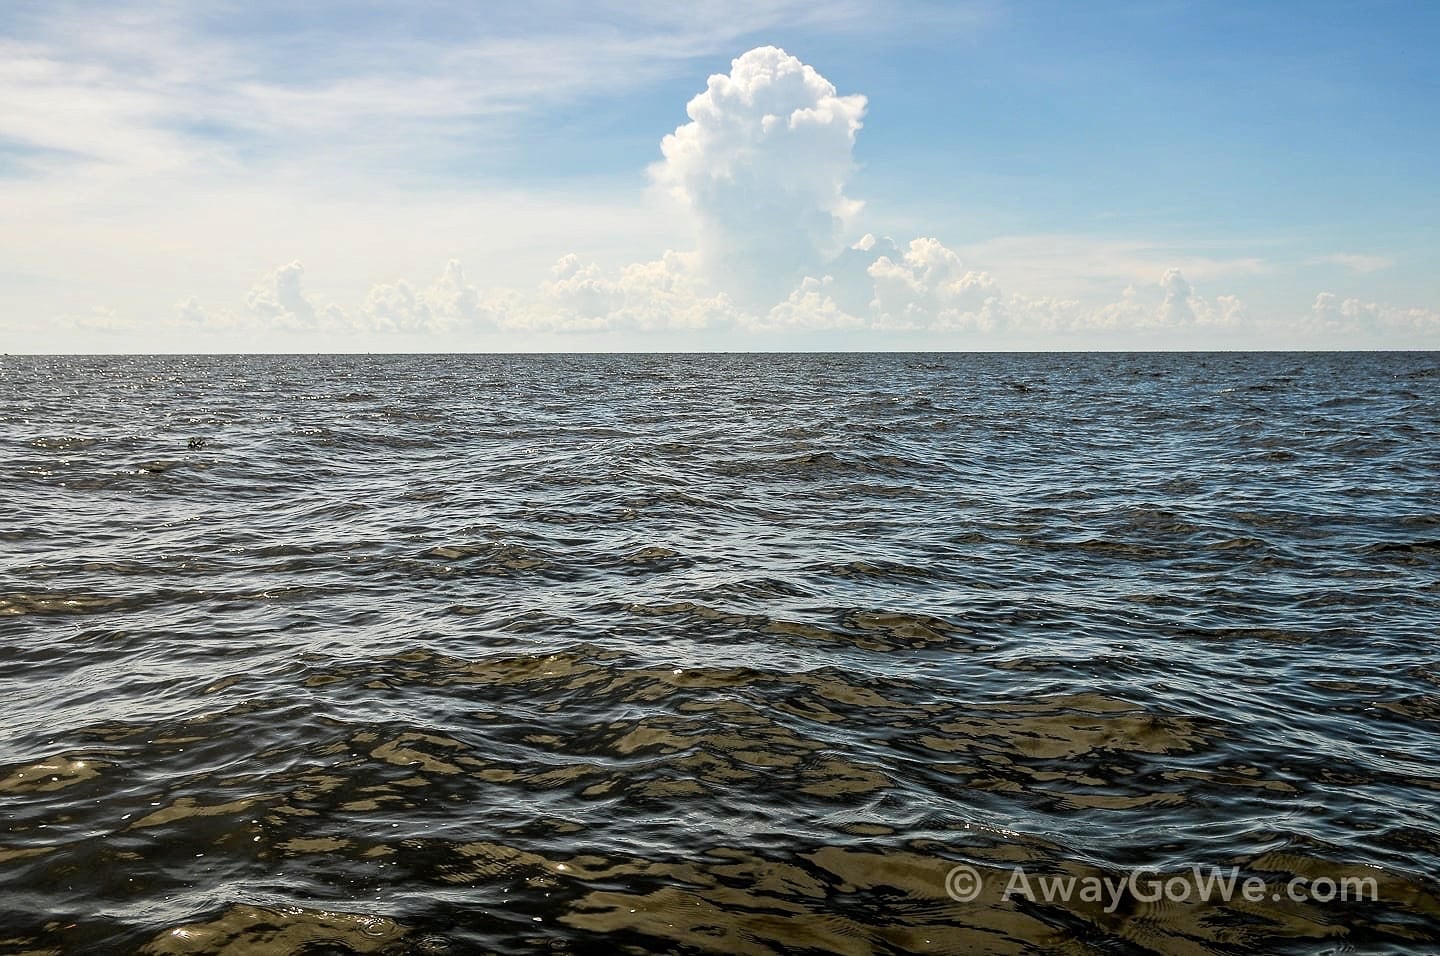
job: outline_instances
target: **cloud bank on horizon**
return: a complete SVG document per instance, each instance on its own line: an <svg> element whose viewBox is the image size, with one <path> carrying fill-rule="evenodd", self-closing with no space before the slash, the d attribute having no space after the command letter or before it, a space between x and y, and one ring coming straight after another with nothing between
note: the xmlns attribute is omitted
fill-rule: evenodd
<svg viewBox="0 0 1440 956"><path fill-rule="evenodd" d="M623 208L628 250L644 246L645 228L630 229L636 219L649 220L666 243L628 262L596 238L552 250L550 267L527 275L506 259L436 258L428 272L356 286L321 249L298 249L257 276L251 288L199 280L188 235L168 238L175 263L163 311L117 308L102 301L40 317L30 305L0 313L0 334L60 350L125 349L236 347L236 343L342 350L533 346L577 348L697 346L747 349L798 345L895 348L1156 347L1440 345L1440 311L1423 304L1391 304L1317 284L1296 308L1256 307L1232 285L1270 272L1272 264L1258 257L1212 257L1187 249L1060 235L1005 236L966 245L948 244L911 216L914 232L893 238L869 222L856 153L873 105L864 93L844 89L779 45L760 45L738 56L688 101L685 122L659 138L659 159L644 169L649 186L611 203L599 218ZM200 150L178 130L203 121L208 102L166 108L175 93L144 85L97 95L104 71L65 79L57 54L37 46L0 73L0 85L46 94L90 123L88 139L36 108L0 120L0 133L35 150L77 155L109 151L89 175L100 192L115 169L144 169L166 201L183 206L185 186L210 164L225 171L228 153ZM394 94L351 84L323 99L266 87L260 95L283 124L272 132L290 139L304 138L295 114L378 101L383 108ZM1330 275L1381 276L1396 263L1384 254L1344 251L1310 256L1303 264ZM377 222L367 250L404 249L439 205L431 204L412 221ZM78 180L56 179L54 194L26 211L44 238L44 220ZM227 194L227 182L215 179L193 193L196 206ZM534 79L543 92L515 92L514 97L557 95L558 75ZM268 214L284 216L298 200L278 189ZM110 195L109 220L124 223L124 201ZM503 243L503 231L475 221L467 227ZM566 220L563 199L534 214ZM418 100L391 104L396 114L414 115ZM348 219L331 230L336 235L363 233ZM522 219L533 206L522 195L514 202ZM869 170L864 183L884 181L884 168ZM477 102L431 110L483 110ZM353 218L362 203L335 208ZM28 276L0 274L22 288ZM414 270L420 256L396 257ZM136 279L157 287L156 275Z"/></svg>

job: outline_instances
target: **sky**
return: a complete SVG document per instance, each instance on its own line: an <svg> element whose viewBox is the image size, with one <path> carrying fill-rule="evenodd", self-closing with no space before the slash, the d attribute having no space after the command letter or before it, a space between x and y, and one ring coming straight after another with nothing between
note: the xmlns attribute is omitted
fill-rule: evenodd
<svg viewBox="0 0 1440 956"><path fill-rule="evenodd" d="M350 352L792 350L1348 349L1440 347L1440 5L1386 0L1242 4L1033 0L652 3L645 0L525 3L221 0L85 2L9 0L0 5L0 352Z"/></svg>

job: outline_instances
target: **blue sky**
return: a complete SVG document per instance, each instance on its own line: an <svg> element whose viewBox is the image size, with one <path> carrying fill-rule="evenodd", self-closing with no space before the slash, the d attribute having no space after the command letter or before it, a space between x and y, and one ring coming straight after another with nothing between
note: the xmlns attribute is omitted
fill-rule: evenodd
<svg viewBox="0 0 1440 956"><path fill-rule="evenodd" d="M1415 3L794 3L477 5L466 3L36 3L11 0L0 20L0 204L12 224L0 236L0 337L5 351L449 350L453 349L1435 347L1440 344L1440 202L1437 197L1440 7Z"/></svg>

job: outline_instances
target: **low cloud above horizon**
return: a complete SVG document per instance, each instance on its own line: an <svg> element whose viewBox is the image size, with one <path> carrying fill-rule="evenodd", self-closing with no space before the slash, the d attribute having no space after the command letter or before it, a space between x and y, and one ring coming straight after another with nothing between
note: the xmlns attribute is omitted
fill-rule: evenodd
<svg viewBox="0 0 1440 956"><path fill-rule="evenodd" d="M207 127L207 109L237 128L240 104L215 105L186 58L173 50L146 67L125 59L145 37L70 38L52 24L49 37L6 43L11 55L0 75L7 101L31 105L0 121L8 158L1 194L22 212L32 243L11 245L0 331L12 351L458 350L479 349L1067 348L1436 347L1440 342L1438 303L1368 295L1404 265L1392 254L1344 249L1310 251L1284 238L1158 240L1071 231L984 234L974 223L957 229L954 210L969 198L958 180L906 185L920 201L885 200L878 215L861 186L887 188L885 166L861 163L856 150L878 105L775 44L756 45L706 80L685 106L686 122L655 131L660 157L627 187L622 152L600 161L617 167L604 182L585 183L583 154L558 192L513 173L508 184L468 184L452 175L397 188L392 164L421 162L368 139L328 184L312 180L305 168L335 162L321 139L307 145L300 111L322 110L340 137L385 105L388 85L345 82L318 89L250 88L278 118L220 135ZM568 84L546 74L504 104L460 105L426 96L392 105L396 115L419 124L429 102L438 135L482 114L497 117L486 138L518 138L503 122L519 105L571 96ZM272 244L290 252L256 269Z"/></svg>

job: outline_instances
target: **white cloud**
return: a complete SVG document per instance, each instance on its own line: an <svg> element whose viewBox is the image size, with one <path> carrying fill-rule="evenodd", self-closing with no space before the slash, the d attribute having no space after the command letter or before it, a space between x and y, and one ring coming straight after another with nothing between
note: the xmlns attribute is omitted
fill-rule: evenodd
<svg viewBox="0 0 1440 956"><path fill-rule="evenodd" d="M924 328L992 330L1004 322L1005 316L999 288L990 275L965 269L957 253L932 238L913 239L901 257L880 256L866 269L874 284L874 294L871 304L875 324L881 328L910 329Z"/></svg>
<svg viewBox="0 0 1440 956"><path fill-rule="evenodd" d="M1342 298L1332 292L1321 292L1316 298L1311 308L1310 321L1325 332L1357 333L1416 332L1432 335L1440 332L1440 311L1417 307L1400 307L1365 301L1355 297Z"/></svg>
<svg viewBox="0 0 1440 956"><path fill-rule="evenodd" d="M356 323L340 306L332 303L319 308L305 293L303 287L304 266L299 261L292 261L265 277L250 291L245 304L250 314L261 320L261 327L293 332L342 332L355 329ZM215 315L219 325L228 324L225 312Z"/></svg>
<svg viewBox="0 0 1440 956"><path fill-rule="evenodd" d="M36 151L49 152L72 163L79 159L100 160L117 165L163 171L184 164L190 152L181 137L162 127L167 105L164 97L147 88L115 82L112 72L100 65L58 58L45 47L0 40L0 94L7 106L0 113L0 138ZM44 173L44 167L36 167L34 173Z"/></svg>
<svg viewBox="0 0 1440 956"><path fill-rule="evenodd" d="M487 298L474 286L467 283L461 263L452 259L432 286L426 292L417 292L403 279L373 287L359 309L360 327L373 331L385 332L441 334L494 327L504 320L505 311L499 296Z"/></svg>
<svg viewBox="0 0 1440 956"><path fill-rule="evenodd" d="M1196 291L1179 268L1166 269L1157 283L1126 287L1116 299L1093 306L1077 300L1006 292L987 274L965 268L957 253L931 237L912 240L902 252L888 239L867 236L831 264L862 273L869 282L861 308L851 308L857 297L837 276L805 277L785 298L765 310L745 310L722 293L709 292L701 281L696 254L675 253L608 272L571 254L561 258L533 297L503 289L482 291L466 282L460 263L451 260L428 291L419 293L403 280L374 287L353 315L334 303L320 308L303 290L304 267L296 261L278 268L255 288L246 301L251 314L268 328L434 336L488 329L538 333L695 331L729 329L751 334L868 330L878 333L940 333L961 336L953 340L975 347L997 333L1076 335L1210 328L1235 330L1248 321L1243 304L1234 296L1205 297ZM1440 311L1390 306L1326 292L1317 295L1305 326L1313 333L1343 336L1410 332L1428 336L1440 333ZM192 296L175 306L179 324L242 332L247 320L225 310L209 311ZM111 309L96 307L67 319L74 329L111 332L134 330Z"/></svg>
<svg viewBox="0 0 1440 956"><path fill-rule="evenodd" d="M1191 326L1196 325L1233 326L1239 324L1245 317L1244 305L1235 296L1222 296L1212 301L1199 297L1178 268L1166 269L1161 280L1164 297L1157 315L1158 323L1163 326Z"/></svg>
<svg viewBox="0 0 1440 956"><path fill-rule="evenodd" d="M587 331L622 329L645 331L714 328L733 325L741 316L725 294L708 294L697 280L693 255L668 252L661 259L628 265L615 274L607 274L594 264L582 265L575 254L564 256L553 267L551 280L541 288L541 302L525 316L512 314L509 322L538 328Z"/></svg>
<svg viewBox="0 0 1440 956"><path fill-rule="evenodd" d="M379 330L402 332L437 331L430 305L403 279L395 283L378 285L371 289L360 309L360 316L371 326Z"/></svg>
<svg viewBox="0 0 1440 956"><path fill-rule="evenodd" d="M867 321L848 312L836 302L836 280L828 275L820 279L807 277L781 302L772 307L764 317L746 317L745 326L759 331L792 330L808 331L854 329L866 327Z"/></svg>
<svg viewBox="0 0 1440 956"><path fill-rule="evenodd" d="M195 297L191 296L177 303L176 310L177 317L181 323L196 326L203 326L209 323L210 317Z"/></svg>
<svg viewBox="0 0 1440 956"><path fill-rule="evenodd" d="M1197 317L1191 302L1193 296L1191 287L1179 269L1171 268L1164 273L1161 280L1161 285L1165 292L1165 297L1160 309L1159 316L1162 322L1182 325L1194 323Z"/></svg>
<svg viewBox="0 0 1440 956"><path fill-rule="evenodd" d="M451 259L428 295L433 314L438 315L443 322L458 323L474 323L481 322L490 317L482 305L480 294L476 287L467 283L460 261Z"/></svg>
<svg viewBox="0 0 1440 956"><path fill-rule="evenodd" d="M875 332L959 334L971 345L994 333L1114 331L1237 325L1244 319L1243 306L1233 297L1207 298L1197 294L1178 270L1170 269L1144 292L1128 286L1118 300L1088 307L1080 301L1007 292L985 273L967 269L954 251L932 238L915 239L901 253L890 240L867 236L845 255L831 262L838 274L804 278L782 299L767 308L749 309L706 287L696 254L669 252L660 258L608 271L571 253L554 263L550 277L530 297L511 289L480 290L466 282L460 264L452 260L434 285L422 294L404 280L374 286L354 313L334 304L320 308L302 289L303 266L295 262L279 268L249 295L249 311L270 327L291 330L326 330L365 334L451 335L487 330L546 333L729 330L754 333L868 329ZM207 313L193 297L177 306L181 321L228 329L236 322L227 312Z"/></svg>
<svg viewBox="0 0 1440 956"><path fill-rule="evenodd" d="M991 274L966 267L957 252L931 237L912 240L901 252L892 240L866 235L832 265L833 270L821 280L809 279L781 306L771 310L767 327L785 323L798 328L865 326L878 331L961 333L970 342L995 333L1115 331L1197 327L1235 327L1246 321L1244 305L1234 295L1206 298L1195 291L1179 268L1169 268L1143 292L1130 284L1116 300L1089 305L1072 298L1030 295L1004 290ZM857 269L867 282L856 286Z"/></svg>
<svg viewBox="0 0 1440 956"><path fill-rule="evenodd" d="M121 317L111 308L104 306L96 306L86 312L71 317L72 324L77 330L85 332L100 332L105 333L125 330L127 326Z"/></svg>
<svg viewBox="0 0 1440 956"><path fill-rule="evenodd" d="M694 214L699 234L701 262L709 280L751 304L775 302L807 274L813 274L841 248L845 223L861 208L859 202L846 196L845 187L853 169L852 151L867 105L863 95L840 95L832 84L811 67L776 47L758 47L733 60L730 73L710 76L706 89L687 104L690 121L662 139L663 160L651 168L652 179Z"/></svg>
<svg viewBox="0 0 1440 956"><path fill-rule="evenodd" d="M317 322L317 311L314 305L305 295L302 288L304 266L297 261L292 261L261 281L247 296L246 305L253 314L278 327L297 330L313 329Z"/></svg>

